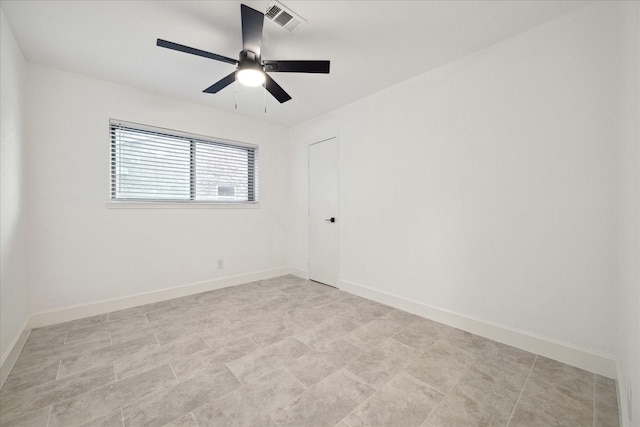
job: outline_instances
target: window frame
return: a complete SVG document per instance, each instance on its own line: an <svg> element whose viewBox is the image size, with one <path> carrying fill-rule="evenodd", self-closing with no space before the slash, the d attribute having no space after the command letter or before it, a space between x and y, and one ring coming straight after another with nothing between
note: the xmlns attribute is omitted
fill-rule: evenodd
<svg viewBox="0 0 640 427"><path fill-rule="evenodd" d="M255 208L259 207L258 177L259 163L259 145L197 134L171 129L114 119L109 119L108 135L109 144L108 165L109 176L108 181L108 200L107 207L112 208ZM150 132L171 137L183 139L188 143L190 156L189 165L189 199L115 198L117 190L117 177L113 136L113 128L118 126L144 132ZM248 173L254 179L247 178L247 195L250 200L243 201L219 200L196 200L196 180L195 151L197 142L229 147L231 148L244 149L253 154L248 156Z"/></svg>

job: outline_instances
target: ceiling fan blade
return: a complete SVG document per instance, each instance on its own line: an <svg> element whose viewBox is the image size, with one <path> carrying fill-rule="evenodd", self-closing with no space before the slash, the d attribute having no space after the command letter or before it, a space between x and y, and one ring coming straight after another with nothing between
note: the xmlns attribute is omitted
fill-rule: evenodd
<svg viewBox="0 0 640 427"><path fill-rule="evenodd" d="M235 65L238 64L238 60L230 58L220 55L193 48L161 39L157 39L157 46L179 51L199 56L224 62Z"/></svg>
<svg viewBox="0 0 640 427"><path fill-rule="evenodd" d="M264 62L265 71L274 72L288 72L311 73L330 73L330 61L326 60L304 60L298 61L290 60L265 60Z"/></svg>
<svg viewBox="0 0 640 427"><path fill-rule="evenodd" d="M265 73L265 87L269 93L277 99L281 104L291 99L291 96L284 91L270 76Z"/></svg>
<svg viewBox="0 0 640 427"><path fill-rule="evenodd" d="M237 70L222 79L212 85L202 92L209 93L216 93L218 92L232 83L235 82L236 78Z"/></svg>
<svg viewBox="0 0 640 427"><path fill-rule="evenodd" d="M254 53L258 59L261 55L261 48L263 28L264 18L264 14L241 3L242 36L243 38L243 50L248 50Z"/></svg>

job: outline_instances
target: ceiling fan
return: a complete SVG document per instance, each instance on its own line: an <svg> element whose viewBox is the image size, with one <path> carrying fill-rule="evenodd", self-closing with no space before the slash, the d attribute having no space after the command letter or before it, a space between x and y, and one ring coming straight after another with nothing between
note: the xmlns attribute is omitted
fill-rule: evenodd
<svg viewBox="0 0 640 427"><path fill-rule="evenodd" d="M241 12L243 49L240 53L238 60L213 53L175 43L161 39L157 39L157 46L175 50L236 65L236 70L204 90L205 93L216 93L237 80L247 86L258 86L263 85L269 93L281 103L291 100L291 96L280 87L266 72L325 73L329 73L330 61L324 60L261 60L261 48L264 18L264 14L241 3Z"/></svg>

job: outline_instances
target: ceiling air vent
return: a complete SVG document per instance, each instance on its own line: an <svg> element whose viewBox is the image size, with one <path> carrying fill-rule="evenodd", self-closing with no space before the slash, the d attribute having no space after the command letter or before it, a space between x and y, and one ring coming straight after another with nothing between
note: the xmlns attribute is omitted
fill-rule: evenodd
<svg viewBox="0 0 640 427"><path fill-rule="evenodd" d="M265 17L282 27L290 32L299 27L299 25L306 22L303 18L296 14L291 10L276 0L270 2L265 11Z"/></svg>

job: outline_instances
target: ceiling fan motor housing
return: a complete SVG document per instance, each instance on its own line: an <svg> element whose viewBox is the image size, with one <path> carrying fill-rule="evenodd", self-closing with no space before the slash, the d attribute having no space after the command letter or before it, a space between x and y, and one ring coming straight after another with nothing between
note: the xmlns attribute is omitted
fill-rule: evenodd
<svg viewBox="0 0 640 427"><path fill-rule="evenodd" d="M251 68L258 69L261 71L265 71L261 61L261 58L251 51L247 50L242 50L239 55L239 61L238 70Z"/></svg>

